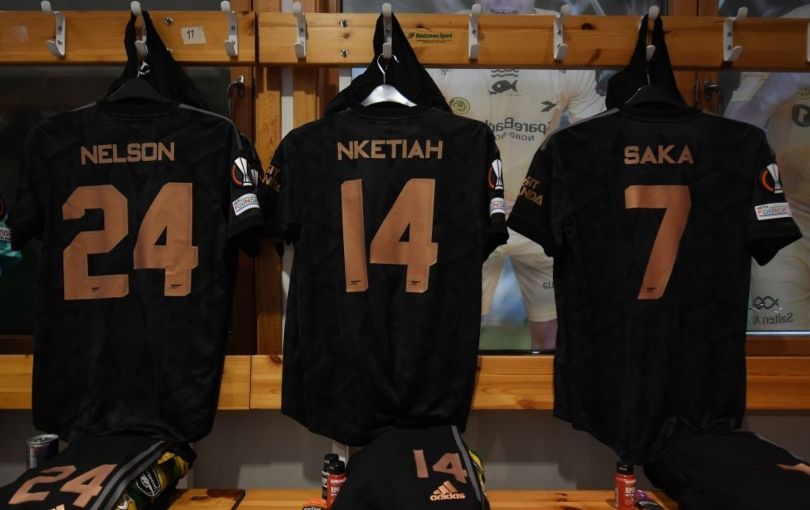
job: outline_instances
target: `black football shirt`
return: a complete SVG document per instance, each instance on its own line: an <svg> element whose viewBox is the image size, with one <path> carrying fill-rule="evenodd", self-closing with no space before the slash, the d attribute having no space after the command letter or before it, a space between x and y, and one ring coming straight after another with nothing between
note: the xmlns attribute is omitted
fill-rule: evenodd
<svg viewBox="0 0 810 510"><path fill-rule="evenodd" d="M55 456L35 468L27 470L13 482L0 488L0 506L7 510L94 510L121 509L122 505L115 505L130 485L142 492L142 503L156 502L147 508L166 508L165 501L178 482L178 478L169 476L171 472L157 472L155 468L158 462L174 455L184 463L192 463L196 455L187 445L173 444L142 436L122 436L79 437L72 441L68 447ZM123 501L130 502L131 498L124 497ZM132 507L123 505L124 510Z"/></svg>
<svg viewBox="0 0 810 510"><path fill-rule="evenodd" d="M745 407L745 367L744 346L751 256L763 265L782 247L800 237L781 188L778 169L761 129L690 109L671 111L624 106L558 132L537 151L507 225L539 243L554 260L555 294L560 322L555 359L555 415L593 434L629 462L642 463L674 439L693 430L730 430L739 426Z"/></svg>
<svg viewBox="0 0 810 510"><path fill-rule="evenodd" d="M381 431L396 426L455 424L463 429L469 411L475 377L480 319L481 263L492 248L506 239L500 158L492 134L486 125L428 107L405 108L380 105L348 109L293 130L283 139L263 180L267 194L261 198L263 211L270 216L276 235L295 244L286 316L281 410L314 431L350 445L364 445Z"/></svg>
<svg viewBox="0 0 810 510"><path fill-rule="evenodd" d="M432 510L438 507L450 510L488 510L489 506L483 486L478 476L483 476L455 426L446 425L412 429L396 429L384 432L348 460L347 479L341 488L332 508L336 510Z"/></svg>
<svg viewBox="0 0 810 510"><path fill-rule="evenodd" d="M136 433L174 441L197 440L210 431L217 403L229 317L235 236L262 222L251 171L252 151L242 142L233 124L226 118L174 102L142 105L102 102L55 116L36 125L27 138L16 199L9 220L15 248L33 237L43 241L36 293L33 392L34 425L40 430L55 433L68 440L81 435Z"/></svg>

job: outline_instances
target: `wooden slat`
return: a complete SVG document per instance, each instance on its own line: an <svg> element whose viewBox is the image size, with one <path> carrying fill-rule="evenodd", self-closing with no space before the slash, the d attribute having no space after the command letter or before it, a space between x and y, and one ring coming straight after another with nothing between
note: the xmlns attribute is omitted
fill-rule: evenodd
<svg viewBox="0 0 810 510"><path fill-rule="evenodd" d="M258 355L252 357L252 372L250 396L250 405L251 409L281 409L281 385L282 363L281 358L277 356Z"/></svg>
<svg viewBox="0 0 810 510"><path fill-rule="evenodd" d="M0 409L31 409L31 381L33 365L33 355L0 355ZM218 406L220 410L243 410L249 408L250 377L251 361L251 356L226 356Z"/></svg>
<svg viewBox="0 0 810 510"><path fill-rule="evenodd" d="M480 410L509 409L553 409L553 357L548 355L540 356L479 356L479 369L473 401L473 408Z"/></svg>
<svg viewBox="0 0 810 510"><path fill-rule="evenodd" d="M614 492L607 490L573 490L569 491L535 490L488 490L487 494L493 510L609 510L615 508L611 504ZM295 490L285 489L275 490L249 490L239 507L240 510L258 509L273 510L300 510L304 502L318 496L317 491L306 489ZM653 495L665 510L676 510L678 506L657 494Z"/></svg>
<svg viewBox="0 0 810 510"><path fill-rule="evenodd" d="M810 410L810 357L749 357L747 360L748 384L747 409L752 410Z"/></svg>
<svg viewBox="0 0 810 510"><path fill-rule="evenodd" d="M239 503L244 497L245 491L241 489L215 490L216 489L189 489L187 490L177 490L173 493L170 507L173 510L233 510L239 507Z"/></svg>
<svg viewBox="0 0 810 510"><path fill-rule="evenodd" d="M66 23L66 56L62 58L55 57L49 53L46 47L46 40L54 38L55 23L52 15L34 11L0 11L0 64L119 64L127 61L123 43L124 30L130 15L128 11L65 11ZM223 44L228 34L227 17L217 10L207 11L150 11L155 27L168 48L172 49L174 59L183 64L233 64L254 65L256 59L255 16L253 12L238 13L239 55L233 59L225 53ZM180 32L183 27L200 27L204 29L206 44L184 45ZM173 19L171 25L166 24L167 17Z"/></svg>
<svg viewBox="0 0 810 510"><path fill-rule="evenodd" d="M473 410L549 410L553 408L553 363L551 355L534 356L480 356L478 377L473 400ZM748 369L748 410L810 410L810 357L801 356L783 357L756 357L747 357ZM280 409L281 397L281 360L279 356L253 356L250 407L254 409Z"/></svg>
<svg viewBox="0 0 810 510"><path fill-rule="evenodd" d="M746 354L749 356L810 356L810 335L794 336L781 335L775 334L776 335L758 336L748 336L746 343Z"/></svg>
<svg viewBox="0 0 810 510"><path fill-rule="evenodd" d="M4 355L0 357L0 409L31 409L31 382L33 357L29 355Z"/></svg>
<svg viewBox="0 0 810 510"><path fill-rule="evenodd" d="M244 410L249 409L250 398L251 356L243 355L226 355L221 385L218 407L221 410Z"/></svg>
<svg viewBox="0 0 810 510"><path fill-rule="evenodd" d="M519 67L620 67L628 62L637 37L638 16L570 16L565 20L565 36L569 49L564 63L556 64L553 59L552 38L552 16L513 16L481 15L479 22L480 57L471 63L467 56L467 16L443 14L397 14L398 18L421 63L428 66ZM342 66L367 64L372 58L372 40L377 14L307 14L308 30L307 58L298 62L293 47L296 29L295 20L291 14L259 13L259 61L266 64L287 65L297 64ZM776 70L810 70L806 57L807 20L750 18L738 22L735 31L735 42L744 46L742 56L732 67L737 69L756 68ZM713 69L722 66L723 17L668 16L664 19L670 56L677 69ZM340 20L347 20L346 28L339 26Z"/></svg>
<svg viewBox="0 0 810 510"><path fill-rule="evenodd" d="M548 356L480 356L479 361L480 368L472 408L479 410L518 409L549 410L553 405L552 376L552 358ZM797 356L785 357L748 357L748 410L810 410L810 357ZM218 406L220 410L269 409L281 409L281 357L258 355L253 356L227 356ZM29 409L31 404L31 375L33 357L28 355L0 355L0 409Z"/></svg>

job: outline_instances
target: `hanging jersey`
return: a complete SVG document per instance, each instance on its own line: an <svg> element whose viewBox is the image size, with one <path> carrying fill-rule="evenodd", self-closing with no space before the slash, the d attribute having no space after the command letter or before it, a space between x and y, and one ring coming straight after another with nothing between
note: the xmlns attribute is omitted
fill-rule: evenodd
<svg viewBox="0 0 810 510"><path fill-rule="evenodd" d="M251 151L243 145L234 125L227 118L172 102L148 105L101 102L42 121L33 128L27 139L16 200L9 219L15 248L33 237L43 241L37 290L33 379L33 411L35 427L68 440L78 436L120 433L137 433L175 441L198 440L210 431L216 408L227 334L235 245L230 239L261 222L250 169Z"/></svg>
<svg viewBox="0 0 810 510"><path fill-rule="evenodd" d="M161 495L166 500L181 477L185 475L196 454L186 445L174 444L139 436L105 436L77 438L63 451L39 467L28 470L14 482L0 489L0 507L9 510L105 510L116 508L122 510L144 510ZM133 494L142 504L136 509L130 503ZM163 469L171 462L173 469Z"/></svg>
<svg viewBox="0 0 810 510"><path fill-rule="evenodd" d="M763 265L782 247L800 237L781 189L778 170L761 129L742 123L690 110L648 110L624 106L558 132L537 152L508 224L512 228L541 244L554 261L554 281L560 322L555 359L555 415L596 436L629 462L643 463L680 435L696 430L713 429L730 430L739 426L745 406L745 368L744 345L751 256Z"/></svg>
<svg viewBox="0 0 810 510"><path fill-rule="evenodd" d="M483 469L478 458L468 450L455 426L438 426L421 429L398 429L385 432L349 459L347 478L331 510L434 510L438 508L453 510L488 510L489 506L483 486Z"/></svg>
<svg viewBox="0 0 810 510"><path fill-rule="evenodd" d="M604 98L596 92L595 72L591 70L471 69L430 69L429 73L441 90L455 114L485 122L493 132L498 146L503 156L503 167L506 201L509 210L518 194L523 178L535 152L548 135L559 127L563 113L567 112L571 121L579 121L604 110Z"/></svg>
<svg viewBox="0 0 810 510"><path fill-rule="evenodd" d="M286 317L281 411L317 432L349 445L364 445L380 432L393 426L465 425L475 379L481 303L481 263L489 252L506 238L499 155L491 133L484 124L426 107L376 107L348 109L293 130L283 139L263 180L274 232L295 246Z"/></svg>

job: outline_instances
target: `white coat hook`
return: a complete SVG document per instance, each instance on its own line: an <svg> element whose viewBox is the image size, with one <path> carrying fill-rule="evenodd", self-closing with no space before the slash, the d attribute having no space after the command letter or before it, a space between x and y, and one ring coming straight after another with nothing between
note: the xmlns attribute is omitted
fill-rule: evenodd
<svg viewBox="0 0 810 510"><path fill-rule="evenodd" d="M230 57L238 57L238 23L236 13L231 8L230 0L223 0L220 4L221 11L226 15L228 26L228 39L224 43L224 47L226 54Z"/></svg>
<svg viewBox="0 0 810 510"><path fill-rule="evenodd" d="M478 22L482 9L480 4L476 3L472 5L471 12L469 16L468 27L468 57L470 60L474 60L478 58L480 48L478 36Z"/></svg>
<svg viewBox="0 0 810 510"><path fill-rule="evenodd" d="M144 24L141 28L141 39L134 42L138 57L142 59L148 55L148 50L146 44L146 28ZM130 1L130 9L133 16L142 17L143 13L140 1Z"/></svg>
<svg viewBox="0 0 810 510"><path fill-rule="evenodd" d="M656 21L660 14L660 8L657 6L651 6L648 11L648 19L651 21ZM649 62L653 57L656 50L655 45L649 44L646 47L646 60Z"/></svg>
<svg viewBox="0 0 810 510"><path fill-rule="evenodd" d="M390 59L392 56L392 7L390 3L385 3L382 5L382 9L384 32L384 42L382 46L382 54L384 59Z"/></svg>
<svg viewBox="0 0 810 510"><path fill-rule="evenodd" d="M554 61L561 61L565 59L568 50L568 46L565 42L564 35L564 17L570 16L571 8L569 4L561 6L560 13L555 15L554 24Z"/></svg>
<svg viewBox="0 0 810 510"><path fill-rule="evenodd" d="M735 62L739 57L743 50L742 45L734 45L734 28L735 22L746 18L748 14L748 9L745 7L740 7L736 17L726 17L724 21L723 44L723 48L724 62Z"/></svg>
<svg viewBox="0 0 810 510"><path fill-rule="evenodd" d="M292 10L295 17L297 26L296 41L294 45L295 54L298 59L302 59L306 57L306 48L307 26L306 18L302 11L302 6L300 2L295 2L292 6Z"/></svg>
<svg viewBox="0 0 810 510"><path fill-rule="evenodd" d="M41 2L41 10L46 13L53 14L55 22L55 34L54 39L46 41L47 48L52 55L56 57L65 57L66 53L66 26L64 13L57 11L52 11L52 9L50 1L45 0Z"/></svg>

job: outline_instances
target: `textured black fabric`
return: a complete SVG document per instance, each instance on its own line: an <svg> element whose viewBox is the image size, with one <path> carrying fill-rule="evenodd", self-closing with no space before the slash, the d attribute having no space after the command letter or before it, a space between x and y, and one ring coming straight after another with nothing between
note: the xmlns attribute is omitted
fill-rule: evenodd
<svg viewBox="0 0 810 510"><path fill-rule="evenodd" d="M438 426L422 429L399 429L386 432L350 458L347 470L347 478L331 510L433 510L438 507L453 510L485 510L488 505L465 444L453 426Z"/></svg>
<svg viewBox="0 0 810 510"><path fill-rule="evenodd" d="M697 430L730 430L738 427L745 408L745 339L751 256L763 265L782 247L801 237L793 218L786 216L787 205L778 183L778 171L763 132L753 126L692 110L635 109L623 106L557 132L538 150L507 224L542 245L554 259L554 283L559 322L555 360L555 415L594 435L628 461L638 464L649 461L655 453L677 438Z"/></svg>
<svg viewBox="0 0 810 510"><path fill-rule="evenodd" d="M233 123L223 117L172 102L143 106L103 102L57 115L36 125L27 138L15 202L9 218L13 244L18 247L32 237L43 241L36 295L33 394L34 425L40 430L58 434L64 439L102 434L135 433L176 441L198 440L210 431L216 408L227 333L235 244L229 240L262 223L250 170L251 149L243 146Z"/></svg>
<svg viewBox="0 0 810 510"><path fill-rule="evenodd" d="M392 14L392 53L398 60L387 65L386 75L386 83L395 87L406 97L418 105L434 107L441 110L451 111L438 87L418 60L395 15ZM327 105L326 113L331 114L361 103L377 85L382 84L382 76L376 58L381 55L384 38L383 18L381 14L377 21L373 42L374 56L366 70L356 78ZM387 64L380 58L381 66Z"/></svg>
<svg viewBox="0 0 810 510"><path fill-rule="evenodd" d="M678 89L668 52L663 27L663 22L660 16L654 21L652 43L657 48L649 64L646 59L646 53L648 26L648 15L643 16L637 41L630 63L623 69L608 79L605 103L608 109L613 108L629 100L639 88L645 85L655 85L666 91L672 98L686 105Z"/></svg>
<svg viewBox="0 0 810 510"><path fill-rule="evenodd" d="M801 509L810 507L810 466L781 447L751 432L734 432L730 433L704 433L688 437L681 441L655 462L644 466L644 471L652 483L678 502L681 510L750 510Z"/></svg>
<svg viewBox="0 0 810 510"><path fill-rule="evenodd" d="M431 108L377 107L347 109L291 131L282 141L263 180L266 185L261 201L276 236L295 245L286 317L281 411L320 433L349 445L367 444L377 433L395 426L466 425L475 377L481 306L481 266L488 250L506 240L499 155L492 134L487 125ZM428 242L436 249L435 263L405 263L409 253L417 258L429 252ZM362 207L361 220L345 224L342 218L351 208ZM346 277L347 267L354 265L366 275ZM351 198L351 185L362 189L362 199ZM404 257L399 264L388 258L397 250ZM380 231L397 236L398 241L381 239ZM408 272L427 269L427 278ZM342 151L341 146L351 149L353 157Z"/></svg>
<svg viewBox="0 0 810 510"><path fill-rule="evenodd" d="M147 37L146 42L148 54L144 60L143 64L139 63L135 43L135 22L137 17L132 14L125 30L124 45L127 56L127 61L122 75L111 84L108 95L114 92L130 79L139 78L144 79L150 83L154 89L166 97L197 108L207 109L207 105L197 87L168 51L155 28L148 12L143 10L144 29Z"/></svg>
<svg viewBox="0 0 810 510"><path fill-rule="evenodd" d="M140 436L77 437L67 448L41 466L28 470L12 483L0 488L0 507L12 510L51 510L57 508L68 510L107 510L112 508L130 483L152 464L165 452L169 450L180 456L187 462L192 463L197 455L185 444L172 444ZM168 495L178 481L160 479L152 482L171 486L160 486Z"/></svg>

